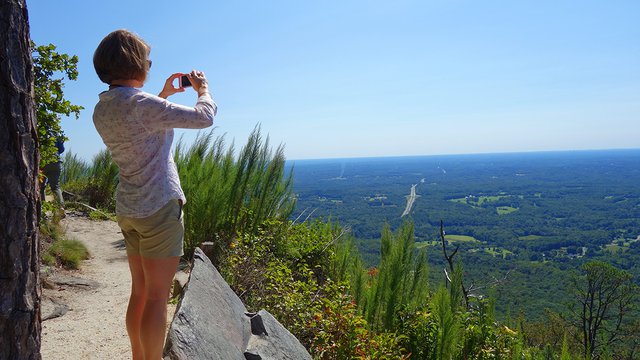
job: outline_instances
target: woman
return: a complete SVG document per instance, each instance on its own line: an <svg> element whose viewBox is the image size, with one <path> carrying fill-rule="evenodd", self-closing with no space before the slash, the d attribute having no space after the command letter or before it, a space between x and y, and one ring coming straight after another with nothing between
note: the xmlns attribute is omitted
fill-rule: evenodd
<svg viewBox="0 0 640 360"><path fill-rule="evenodd" d="M182 206L186 201L170 151L175 128L205 128L212 125L217 108L208 91L208 84L204 74L195 70L186 75L198 95L195 107L188 107L168 102L166 98L176 93L185 91L184 86L174 87L173 82L185 74L175 73L168 78L160 94L156 96L139 90L144 84L152 63L149 58L150 48L140 37L126 30L117 30L105 36L94 53L94 67L101 81L109 85L109 89L99 95L99 101L94 110L93 119L95 126L119 168L119 182L116 195L116 215L124 237L132 281L131 294L126 316L126 327L131 342L133 359L161 359L165 337L167 305L171 283L183 251L182 243L184 231L182 219Z"/></svg>

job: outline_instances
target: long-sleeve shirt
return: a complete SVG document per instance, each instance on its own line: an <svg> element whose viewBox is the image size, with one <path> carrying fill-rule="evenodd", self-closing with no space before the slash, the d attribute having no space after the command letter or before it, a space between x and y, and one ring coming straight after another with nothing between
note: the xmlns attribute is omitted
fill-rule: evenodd
<svg viewBox="0 0 640 360"><path fill-rule="evenodd" d="M195 108L175 104L159 97L131 87L118 87L101 93L93 114L93 122L104 143L111 152L114 161L119 167L119 181L116 193L116 215L137 218L149 217L172 199L187 201L181 188L176 166L170 152L174 134L173 128L184 128L199 129L211 126L218 109L209 94L204 94L198 98Z"/></svg>

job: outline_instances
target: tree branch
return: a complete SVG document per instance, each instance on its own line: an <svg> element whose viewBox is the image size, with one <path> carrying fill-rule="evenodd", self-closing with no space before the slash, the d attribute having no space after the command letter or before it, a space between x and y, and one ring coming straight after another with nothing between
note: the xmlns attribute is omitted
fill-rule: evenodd
<svg viewBox="0 0 640 360"><path fill-rule="evenodd" d="M455 250L450 255L447 253L445 235L443 222L441 219L440 224L440 235L442 246L444 256L448 263L451 272L454 272L454 266L453 259L459 250L459 246L456 246ZM462 281L461 285L463 293L466 308L469 309L469 295L468 290L464 287L464 281ZM451 280L447 275L447 280L451 285ZM446 275L446 268L445 273Z"/></svg>

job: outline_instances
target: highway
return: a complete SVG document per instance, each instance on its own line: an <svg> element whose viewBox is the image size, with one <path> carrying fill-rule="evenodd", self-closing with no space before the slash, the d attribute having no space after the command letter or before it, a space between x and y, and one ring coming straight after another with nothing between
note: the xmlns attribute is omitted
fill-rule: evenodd
<svg viewBox="0 0 640 360"><path fill-rule="evenodd" d="M410 194L407 198L407 203L404 211L401 217L403 217L409 214L412 208L417 197L416 192L416 188L418 184L415 184L411 186L411 189Z"/></svg>

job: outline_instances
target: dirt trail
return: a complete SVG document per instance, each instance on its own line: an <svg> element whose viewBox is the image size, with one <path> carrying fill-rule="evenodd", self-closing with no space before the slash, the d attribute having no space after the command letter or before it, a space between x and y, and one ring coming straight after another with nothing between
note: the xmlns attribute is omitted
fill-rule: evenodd
<svg viewBox="0 0 640 360"><path fill-rule="evenodd" d="M43 360L104 359L130 359L129 341L125 330L125 316L130 287L130 278L123 239L116 222L110 221L92 221L84 217L68 216L61 222L68 238L80 240L86 245L91 255L90 259L83 262L79 271L57 271L48 277L48 283L58 283L54 289L43 288L43 318L54 306L52 302L68 307L68 312L62 316L42 322L42 356ZM84 286L58 285L70 278L89 284ZM169 319L171 319L174 308L170 306Z"/></svg>

